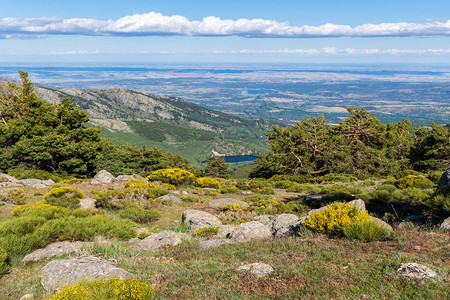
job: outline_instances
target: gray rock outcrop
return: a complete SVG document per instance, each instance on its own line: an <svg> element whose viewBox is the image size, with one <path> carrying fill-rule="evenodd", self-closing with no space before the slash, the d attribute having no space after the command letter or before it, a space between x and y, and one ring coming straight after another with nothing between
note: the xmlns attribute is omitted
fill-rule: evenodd
<svg viewBox="0 0 450 300"><path fill-rule="evenodd" d="M147 251L159 248L161 247L174 246L181 244L183 241L183 239L189 239L191 238L188 234L171 231L163 231L158 233L153 234L141 240L137 238L131 239L129 242L130 247L138 251Z"/></svg>
<svg viewBox="0 0 450 300"><path fill-rule="evenodd" d="M269 224L268 225L275 237L285 237L290 236L295 234L295 228L298 227L299 223L299 219L296 215L292 214L280 214L271 219Z"/></svg>
<svg viewBox="0 0 450 300"><path fill-rule="evenodd" d="M248 203L237 199L229 198L217 198L219 199L215 199L210 202L209 203L210 206L214 208L218 208L218 206L225 206L230 204L233 203L239 204L241 207L245 209L249 207L249 205Z"/></svg>
<svg viewBox="0 0 450 300"><path fill-rule="evenodd" d="M83 257L71 259L55 260L50 262L42 268L41 275L41 283L45 291L51 291L58 290L66 286L74 285L79 281L83 279L88 280L113 277L123 279L127 277L132 277L132 274L122 269L115 266L107 260L93 256L88 257Z"/></svg>
<svg viewBox="0 0 450 300"><path fill-rule="evenodd" d="M83 209L93 209L97 206L95 206L96 200L92 198L82 198L84 199L80 199L80 208Z"/></svg>
<svg viewBox="0 0 450 300"><path fill-rule="evenodd" d="M223 225L219 227L219 231L215 236L220 238L224 238L228 237L231 233L233 231L234 231L237 226L235 225Z"/></svg>
<svg viewBox="0 0 450 300"><path fill-rule="evenodd" d="M446 169L440 178L437 185L437 190L438 190L447 186L450 186L450 168L449 168L447 169Z"/></svg>
<svg viewBox="0 0 450 300"><path fill-rule="evenodd" d="M433 277L437 276L437 274L435 271L428 267L421 265L417 263L402 263L397 271L398 273L411 278L418 279Z"/></svg>
<svg viewBox="0 0 450 300"><path fill-rule="evenodd" d="M266 239L272 238L272 232L268 227L257 221L252 221L250 222L243 223L239 225L230 233L228 237L233 240L237 242L248 242Z"/></svg>
<svg viewBox="0 0 450 300"><path fill-rule="evenodd" d="M273 217L273 215L258 215L253 218L254 221L257 221L269 227L270 227L271 221L271 220Z"/></svg>
<svg viewBox="0 0 450 300"><path fill-rule="evenodd" d="M13 183L18 181L17 179L12 176L9 175L4 173L0 173L0 182L9 182Z"/></svg>
<svg viewBox="0 0 450 300"><path fill-rule="evenodd" d="M219 219L215 216L209 213L202 211L190 209L189 209L185 211L184 210L182 217L182 222L187 223L189 232L192 232L199 228L206 227L210 227L214 226L219 228L222 224Z"/></svg>
<svg viewBox="0 0 450 300"><path fill-rule="evenodd" d="M114 177L112 174L105 170L102 170L94 176L90 183L95 185L98 184L109 184L113 182L115 178Z"/></svg>
<svg viewBox="0 0 450 300"><path fill-rule="evenodd" d="M371 216L370 221L373 221L377 223L384 228L389 232L392 232L393 230L392 226L380 219L375 217Z"/></svg>
<svg viewBox="0 0 450 300"><path fill-rule="evenodd" d="M66 241L62 242L58 242L54 243L48 245L44 248L36 250L29 254L25 256L22 260L23 263L40 260L44 258L48 258L56 256L60 256L62 255L80 251L82 248L92 244L88 242L81 242L79 241L75 242L71 242Z"/></svg>
<svg viewBox="0 0 450 300"><path fill-rule="evenodd" d="M365 211L366 209L365 202L361 199L355 199L357 200L353 200L346 203L347 205L351 205L361 211Z"/></svg>
<svg viewBox="0 0 450 300"><path fill-rule="evenodd" d="M237 268L236 267L236 271L243 272L256 276L256 277L261 278L269 275L275 272L274 271L274 270L270 265L262 263L251 263L253 264L249 264L241 266Z"/></svg>

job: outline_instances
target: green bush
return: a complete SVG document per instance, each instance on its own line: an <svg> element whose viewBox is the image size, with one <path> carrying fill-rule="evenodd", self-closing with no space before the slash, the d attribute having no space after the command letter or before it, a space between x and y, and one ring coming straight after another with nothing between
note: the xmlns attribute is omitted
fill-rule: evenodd
<svg viewBox="0 0 450 300"><path fill-rule="evenodd" d="M430 188L434 186L434 183L428 179L422 176L412 175L409 175L402 177L397 180L396 184L399 188L404 189L409 187L422 188Z"/></svg>
<svg viewBox="0 0 450 300"><path fill-rule="evenodd" d="M221 188L220 192L223 194L231 194L238 193L240 191L239 188L235 187L236 186L228 185L230 186L225 186Z"/></svg>
<svg viewBox="0 0 450 300"><path fill-rule="evenodd" d="M318 178L319 183L320 182L352 182L357 181L357 178L351 175L342 174L336 173L330 173Z"/></svg>
<svg viewBox="0 0 450 300"><path fill-rule="evenodd" d="M17 205L21 205L25 204L27 200L23 189L12 189L7 192L6 195L0 195L0 201L3 201L11 203Z"/></svg>
<svg viewBox="0 0 450 300"><path fill-rule="evenodd" d="M392 192L396 191L397 189L394 185L388 184L384 184L379 186L375 189L377 190L381 190L385 191Z"/></svg>
<svg viewBox="0 0 450 300"><path fill-rule="evenodd" d="M221 187L219 183L215 178L207 177L200 177L202 178L197 178L195 184L197 187L204 188L213 188L220 189L220 187Z"/></svg>
<svg viewBox="0 0 450 300"><path fill-rule="evenodd" d="M136 278L119 279L117 278L108 278L104 279L99 279L87 281L88 280L83 280L75 285L65 287L51 296L42 300L82 300L86 299L93 300L102 300L106 299L113 300L131 299L150 300L154 298L154 288L147 283Z"/></svg>
<svg viewBox="0 0 450 300"><path fill-rule="evenodd" d="M403 177L412 175L415 176L424 176L426 175L422 173L414 170L405 170L396 173L395 176L396 179L399 179Z"/></svg>
<svg viewBox="0 0 450 300"><path fill-rule="evenodd" d="M288 180L279 180L281 181L276 181L274 182L274 186L277 188L283 189L287 189L293 185L294 183L292 181Z"/></svg>
<svg viewBox="0 0 450 300"><path fill-rule="evenodd" d="M48 180L50 179L57 183L61 181L61 178L54 174L46 171L40 170L30 170L16 169L18 170L13 170L9 172L9 176L10 175L20 180L21 179L26 179L33 178L43 180Z"/></svg>
<svg viewBox="0 0 450 300"><path fill-rule="evenodd" d="M202 237L206 237L214 235L218 233L219 231L219 227L213 226L209 226L211 227L202 227L195 230L194 233L197 236Z"/></svg>
<svg viewBox="0 0 450 300"><path fill-rule="evenodd" d="M343 232L346 237L353 240L358 240L365 243L368 242L379 241L385 239L389 234L386 228L380 226L377 222L371 221L365 222L359 221L350 224L343 229Z"/></svg>
<svg viewBox="0 0 450 300"><path fill-rule="evenodd" d="M120 211L119 215L121 218L130 219L138 223L146 223L158 220L161 216L159 212L155 210L149 209L143 209L139 207L135 206L134 207L130 207Z"/></svg>
<svg viewBox="0 0 450 300"><path fill-rule="evenodd" d="M195 179L195 175L188 171L178 168L172 168L168 169L162 169L155 171L148 176L149 179L153 181L159 181L172 184L178 186L185 184L190 184L194 183Z"/></svg>
<svg viewBox="0 0 450 300"><path fill-rule="evenodd" d="M7 272L9 268L8 261L8 256L6 250L0 247L0 277Z"/></svg>
<svg viewBox="0 0 450 300"><path fill-rule="evenodd" d="M255 192L257 192L264 195L271 195L275 194L274 190L270 187L263 187L259 189Z"/></svg>
<svg viewBox="0 0 450 300"><path fill-rule="evenodd" d="M436 192L433 196L426 200L425 203L432 213L443 218L446 218L450 216L450 186L449 186L442 188Z"/></svg>
<svg viewBox="0 0 450 300"><path fill-rule="evenodd" d="M428 176L428 179L434 183L437 184L442 175L442 171L435 171L431 172Z"/></svg>
<svg viewBox="0 0 450 300"><path fill-rule="evenodd" d="M71 187L65 186L59 187L53 187L45 196L44 194L45 203L50 205L69 208L74 209L80 207L80 202L79 200L85 197L84 193L78 190Z"/></svg>

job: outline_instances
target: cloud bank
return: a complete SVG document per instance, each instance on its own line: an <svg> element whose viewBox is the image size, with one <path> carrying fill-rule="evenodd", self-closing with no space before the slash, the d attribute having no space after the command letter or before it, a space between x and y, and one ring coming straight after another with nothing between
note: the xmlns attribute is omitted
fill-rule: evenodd
<svg viewBox="0 0 450 300"><path fill-rule="evenodd" d="M329 23L318 26L305 25L301 26L292 26L285 22L279 22L275 20L253 19L224 20L214 16L207 17L200 21L191 20L179 15L167 16L154 12L125 16L116 20L105 20L78 18L65 19L58 17L24 18L4 18L0 20L0 38L4 39L19 38L37 38L49 35L74 35L97 36L171 36L175 35L184 36L237 36L251 38L313 38L336 37L388 37L417 36L421 37L440 36L450 36L450 20L444 21L431 20L421 23L410 23L404 22L396 23L365 24L358 26L341 25Z"/></svg>

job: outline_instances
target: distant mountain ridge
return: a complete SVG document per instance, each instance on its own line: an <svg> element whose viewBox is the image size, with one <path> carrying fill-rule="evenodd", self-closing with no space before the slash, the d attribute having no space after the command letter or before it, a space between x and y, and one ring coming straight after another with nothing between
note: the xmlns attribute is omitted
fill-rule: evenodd
<svg viewBox="0 0 450 300"><path fill-rule="evenodd" d="M72 88L59 90L41 86L36 86L35 93L44 100L54 103L60 102L62 98L68 97L83 110L89 113L92 125L103 127L102 134L117 143L128 143L138 146L145 145L150 146L155 145L161 148L184 156L194 163L198 163L205 160L213 154L234 155L256 154L268 149L267 141L264 133L270 129L270 124L262 120L249 120L199 106L175 97L149 95L144 93L119 88L99 89L76 89Z"/></svg>

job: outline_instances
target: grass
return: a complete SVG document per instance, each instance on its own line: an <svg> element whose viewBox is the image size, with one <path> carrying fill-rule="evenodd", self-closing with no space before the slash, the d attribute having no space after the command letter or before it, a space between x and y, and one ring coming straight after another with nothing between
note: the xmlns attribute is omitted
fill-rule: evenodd
<svg viewBox="0 0 450 300"><path fill-rule="evenodd" d="M339 237L330 237L310 231L303 232L302 236L250 243L227 245L203 251L199 250L199 239L184 242L179 246L138 253L128 248L126 241L95 239L93 246L85 250L86 254L99 255L116 260L119 266L154 285L157 299L343 299L445 299L449 291L450 275L448 234L437 229L412 227L406 229L396 230L388 240L363 243ZM39 272L47 262L43 261L22 265L19 257L14 257L8 274L0 278L0 295L5 299L18 299L26 293L34 293L38 299L49 294L44 292L40 283ZM162 216L159 220L139 225L153 232L168 230L187 232L186 224L181 223L181 213L189 207L215 213L207 204L213 197L191 187L184 187L191 195L196 197L196 201L167 206L158 204L154 207ZM403 262L415 262L429 266L439 273L439 279L427 279L419 282L402 276L395 272ZM258 278L234 271L241 265L255 262L267 263L275 269L275 273L265 278ZM302 198L300 193L288 192L284 189L274 189L276 193L269 198L283 203ZM97 189L104 188L82 183L75 186L88 196L94 195ZM10 207L0 207L0 222L10 219ZM34 196L36 190L25 190L28 202L39 201L43 196ZM362 189L364 193L375 190L376 186L365 186L358 182L348 184ZM220 196L244 200L249 196L238 193ZM116 218L120 212L102 209L106 216ZM49 190L38 190L43 195ZM322 188L333 184L320 184Z"/></svg>

